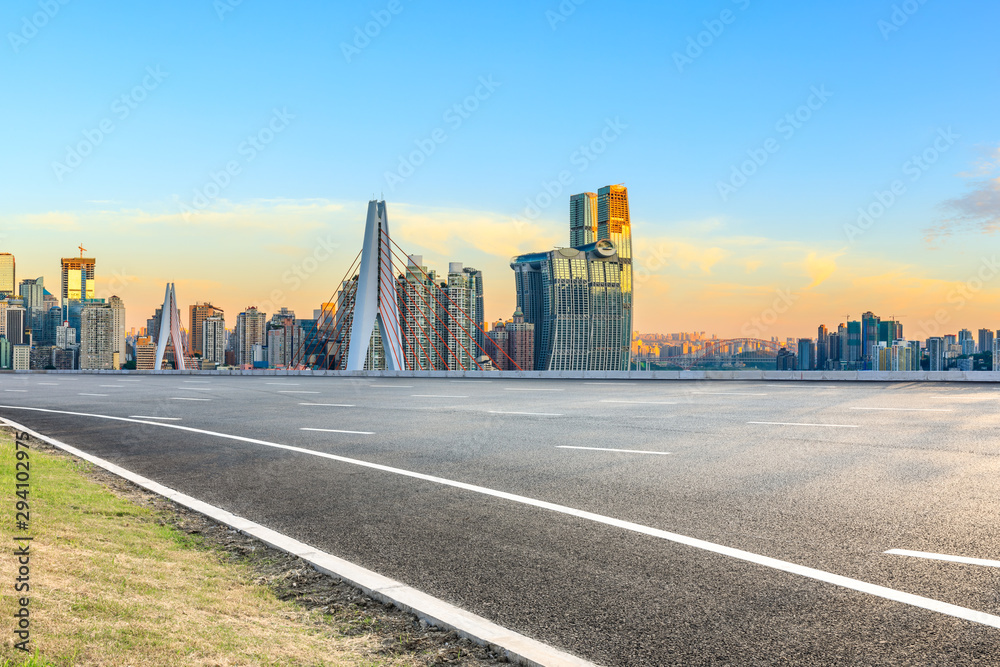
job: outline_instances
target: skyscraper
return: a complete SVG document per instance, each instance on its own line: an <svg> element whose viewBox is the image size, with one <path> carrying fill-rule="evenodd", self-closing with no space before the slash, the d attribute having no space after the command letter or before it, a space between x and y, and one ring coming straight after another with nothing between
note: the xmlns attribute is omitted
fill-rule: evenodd
<svg viewBox="0 0 1000 667"><path fill-rule="evenodd" d="M571 196L570 203L570 247L579 247L596 242L598 233L597 194L590 192L587 192Z"/></svg>
<svg viewBox="0 0 1000 667"><path fill-rule="evenodd" d="M932 337L927 340L927 346L929 361L929 371L945 371L945 340L941 337Z"/></svg>
<svg viewBox="0 0 1000 667"><path fill-rule="evenodd" d="M266 341L265 327L267 322L265 313L259 312L256 307L250 307L245 311L238 314L236 325L236 349L237 365L252 365L254 360L253 349L255 345L264 345Z"/></svg>
<svg viewBox="0 0 1000 667"><path fill-rule="evenodd" d="M515 274L517 307L523 313L525 322L534 325L534 369L539 370L628 370L631 342L631 318L626 312L623 285L626 264L618 255L613 243L606 239L580 248L566 248L516 257L510 262Z"/></svg>
<svg viewBox="0 0 1000 667"><path fill-rule="evenodd" d="M466 275L467 282L471 291L472 304L475 310L475 315L470 311L466 311L477 326L472 330L472 334L478 344L475 355L479 356L483 354L482 350L485 349L485 332L486 326L484 310L484 295L483 274L480 270L466 266L463 271Z"/></svg>
<svg viewBox="0 0 1000 667"><path fill-rule="evenodd" d="M81 312L80 345L80 370L109 370L114 368L114 312L108 304L94 303L84 307Z"/></svg>
<svg viewBox="0 0 1000 667"><path fill-rule="evenodd" d="M610 240L614 245L620 265L620 288L625 330L621 343L623 350L622 367L627 370L630 366L631 343L633 314L633 292L632 241L630 212L627 188L623 185L609 185L598 190L598 240Z"/></svg>
<svg viewBox="0 0 1000 667"><path fill-rule="evenodd" d="M7 253L0 253L0 298L5 298L14 296L15 292L16 274L15 259L14 255Z"/></svg>
<svg viewBox="0 0 1000 667"><path fill-rule="evenodd" d="M798 358L797 363L799 371L814 370L814 356L815 352L814 347L813 340L809 338L798 340Z"/></svg>
<svg viewBox="0 0 1000 667"><path fill-rule="evenodd" d="M223 365L225 361L226 337L224 317L219 315L206 318L202 324L202 335L201 339L203 346L203 360L209 363L213 363L217 365Z"/></svg>
<svg viewBox="0 0 1000 667"><path fill-rule="evenodd" d="M189 306L190 338L189 347L192 355L199 354L204 357L205 353L203 343L203 322L209 318L214 317L224 316L224 312L210 304L206 303L197 303Z"/></svg>
<svg viewBox="0 0 1000 667"><path fill-rule="evenodd" d="M993 346L993 342L995 338L993 330L987 329L980 329L978 332L978 348L980 353L985 353L992 352Z"/></svg>
<svg viewBox="0 0 1000 667"><path fill-rule="evenodd" d="M5 318L6 320L5 335L12 345L24 345L26 342L26 312L24 308L19 306L10 306L6 308Z"/></svg>
<svg viewBox="0 0 1000 667"><path fill-rule="evenodd" d="M45 317L44 296L45 292L43 278L22 280L18 288L19 295L23 302L26 312L26 327L32 331L32 340L36 343L44 338L44 325Z"/></svg>
<svg viewBox="0 0 1000 667"><path fill-rule="evenodd" d="M976 351L976 344L971 331L967 329L961 329L958 334L958 344L962 346L962 355L973 355Z"/></svg>
<svg viewBox="0 0 1000 667"><path fill-rule="evenodd" d="M451 369L477 370L476 359L484 354L477 345L476 329L473 323L481 319L476 308L476 273L467 273L461 262L450 262L445 298L438 297L444 309L439 322L441 336L446 342L448 349L447 363ZM481 272L478 284L481 293Z"/></svg>
<svg viewBox="0 0 1000 667"><path fill-rule="evenodd" d="M828 329L825 325L819 325L818 332L816 350L815 368L819 370L825 370L831 357L830 350L830 335Z"/></svg>
<svg viewBox="0 0 1000 667"><path fill-rule="evenodd" d="M61 305L65 308L68 300L94 299L95 295L94 287L96 259L92 258L77 257L79 258L62 258L61 263Z"/></svg>
<svg viewBox="0 0 1000 667"><path fill-rule="evenodd" d="M423 257L418 255L409 255L406 270L399 283L400 314L404 339L403 351L406 361L406 367L413 370L445 370L447 366L444 346L438 335L435 298L440 298L436 293L437 289L435 272L422 265Z"/></svg>
<svg viewBox="0 0 1000 667"><path fill-rule="evenodd" d="M112 344L113 368L120 369L126 360L126 314L124 302L120 297L113 295L108 299L107 304L112 313Z"/></svg>

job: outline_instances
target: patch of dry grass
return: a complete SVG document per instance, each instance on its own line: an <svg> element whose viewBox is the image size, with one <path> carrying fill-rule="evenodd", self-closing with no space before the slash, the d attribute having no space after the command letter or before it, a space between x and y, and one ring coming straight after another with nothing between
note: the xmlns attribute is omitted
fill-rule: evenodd
<svg viewBox="0 0 1000 667"><path fill-rule="evenodd" d="M159 521L152 511L121 498L83 476L80 462L31 450L31 585L31 648L38 656L29 656L14 648L13 615L16 606L12 587L16 566L11 540L14 517L14 446L9 436L0 436L0 533L4 536L0 545L0 633L0 665L77 665L150 667L184 665L419 665L410 657L379 654L380 642L374 636L342 636L323 616L278 600L268 587L253 584L245 566L225 561L198 544L198 539Z"/></svg>

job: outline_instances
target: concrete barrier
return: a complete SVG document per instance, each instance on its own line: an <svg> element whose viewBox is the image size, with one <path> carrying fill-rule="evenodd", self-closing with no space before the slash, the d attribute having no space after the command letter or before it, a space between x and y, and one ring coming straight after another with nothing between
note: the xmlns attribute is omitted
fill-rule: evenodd
<svg viewBox="0 0 1000 667"><path fill-rule="evenodd" d="M369 378L543 379L631 380L664 381L692 380L727 381L788 381L811 382L972 382L987 383L1000 382L1000 372L989 371L899 372L871 371L795 371L727 370L649 371L553 371L352 371L257 369L223 369L208 371L101 370L83 371L50 370L26 371L4 371L0 374L49 374L163 376L183 375L226 376L278 376L311 377Z"/></svg>

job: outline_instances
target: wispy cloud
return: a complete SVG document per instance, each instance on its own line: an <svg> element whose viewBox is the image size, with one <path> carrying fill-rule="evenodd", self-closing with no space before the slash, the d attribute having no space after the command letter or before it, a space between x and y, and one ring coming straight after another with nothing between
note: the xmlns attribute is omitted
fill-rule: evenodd
<svg viewBox="0 0 1000 667"><path fill-rule="evenodd" d="M971 180L966 192L961 196L945 201L942 205L946 217L938 224L924 230L924 240L932 246L937 244L943 239L954 235L970 233L983 234L994 234L1000 231L1000 178L996 175L1000 167L1000 147L985 157L978 160L972 171L960 175Z"/></svg>

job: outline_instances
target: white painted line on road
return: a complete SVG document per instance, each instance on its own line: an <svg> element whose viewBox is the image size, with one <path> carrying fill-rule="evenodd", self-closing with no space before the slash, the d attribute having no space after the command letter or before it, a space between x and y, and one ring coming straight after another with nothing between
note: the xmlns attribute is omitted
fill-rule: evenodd
<svg viewBox="0 0 1000 667"><path fill-rule="evenodd" d="M462 399L469 398L469 396L453 395L411 395L411 397L430 398L443 398Z"/></svg>
<svg viewBox="0 0 1000 667"><path fill-rule="evenodd" d="M98 393L78 393L78 395L83 396L108 397L108 394ZM7 390L10 391L12 390Z"/></svg>
<svg viewBox="0 0 1000 667"><path fill-rule="evenodd" d="M300 386L300 383L276 383L272 382L270 383L265 383L266 385L271 386Z"/></svg>
<svg viewBox="0 0 1000 667"><path fill-rule="evenodd" d="M28 390L16 389L6 389L3 391L7 392L18 393L27 393Z"/></svg>
<svg viewBox="0 0 1000 667"><path fill-rule="evenodd" d="M539 413L533 412L493 411L488 412L492 414L517 415L538 416L565 416L560 413Z"/></svg>
<svg viewBox="0 0 1000 667"><path fill-rule="evenodd" d="M210 381L196 380L184 380L183 383L194 383L205 384L210 383Z"/></svg>
<svg viewBox="0 0 1000 667"><path fill-rule="evenodd" d="M629 404L639 404L662 405L677 405L677 402L653 401L629 400L616 400L606 399L599 402L606 403Z"/></svg>
<svg viewBox="0 0 1000 667"><path fill-rule="evenodd" d="M37 384L40 386L58 386L59 384L60 383L50 382L38 382Z"/></svg>
<svg viewBox="0 0 1000 667"><path fill-rule="evenodd" d="M190 387L183 387L179 389L191 391L211 391L215 390L213 388L209 388L197 387L198 388Z"/></svg>
<svg viewBox="0 0 1000 667"><path fill-rule="evenodd" d="M327 553L249 520L170 488L64 443L38 433L8 419L0 418L6 424L102 468L141 487L262 541L270 546L303 559L320 572L356 586L376 600L389 603L436 626L482 645L499 647L511 662L552 667L597 667L594 664L498 625L486 619L370 570Z"/></svg>
<svg viewBox="0 0 1000 667"><path fill-rule="evenodd" d="M181 418L171 417L164 417L148 416L134 415L130 418L139 419L150 419L157 420L174 421L178 421L182 420Z"/></svg>
<svg viewBox="0 0 1000 667"><path fill-rule="evenodd" d="M505 391L539 391L560 392L565 391L565 389L559 388L505 388Z"/></svg>
<svg viewBox="0 0 1000 667"><path fill-rule="evenodd" d="M378 385L372 384L368 387L381 388L413 388L413 385Z"/></svg>
<svg viewBox="0 0 1000 667"><path fill-rule="evenodd" d="M306 428L304 427L299 430L306 431L318 432L333 433L354 434L365 435L374 435L374 432L367 432L344 430L331 429L313 428Z"/></svg>
<svg viewBox="0 0 1000 667"><path fill-rule="evenodd" d="M767 396L766 393L726 392L691 392L692 394L697 395L708 395L731 396Z"/></svg>
<svg viewBox="0 0 1000 667"><path fill-rule="evenodd" d="M328 407L357 407L352 404L335 404L313 403L299 403L300 406L305 406Z"/></svg>
<svg viewBox="0 0 1000 667"><path fill-rule="evenodd" d="M634 382L584 382L585 385L601 385L624 386L633 386L639 384Z"/></svg>
<svg viewBox="0 0 1000 667"><path fill-rule="evenodd" d="M173 397L168 400L196 401L209 401L212 399L204 398L182 397Z"/></svg>
<svg viewBox="0 0 1000 667"><path fill-rule="evenodd" d="M641 454L666 455L670 455L670 452L662 452L639 450L616 449L606 448L598 448L575 446L557 446L557 448L566 449L598 451L630 453Z"/></svg>
<svg viewBox="0 0 1000 667"><path fill-rule="evenodd" d="M492 380L450 380L450 382L457 383L492 383Z"/></svg>
<svg viewBox="0 0 1000 667"><path fill-rule="evenodd" d="M99 387L104 388L125 388L120 385L114 384L116 385L99 385Z"/></svg>
<svg viewBox="0 0 1000 667"><path fill-rule="evenodd" d="M321 392L316 391L296 390L281 390L276 393L287 394L318 394Z"/></svg>
<svg viewBox="0 0 1000 667"><path fill-rule="evenodd" d="M884 407L852 407L851 410L857 410L861 411L865 410L872 411L907 411L930 412L954 412L953 409L921 408L906 408Z"/></svg>
<svg viewBox="0 0 1000 667"><path fill-rule="evenodd" d="M141 380L135 379L121 379L117 381L120 382L125 382L136 383L141 382Z"/></svg>
<svg viewBox="0 0 1000 667"><path fill-rule="evenodd" d="M821 427L842 428L860 428L856 425L820 424L822 423L794 423L774 422L752 421L747 422L747 424L770 425L793 426Z"/></svg>
<svg viewBox="0 0 1000 667"><path fill-rule="evenodd" d="M583 519L691 547L897 602L1000 629L1000 616L995 615L916 595L813 568L679 534L552 503L506 492L374 463L299 447L179 425L104 415L19 406L0 405L2 409L85 417L152 425L299 453L460 489ZM38 437L92 462L95 457L47 438L1 416L2 421L17 429Z"/></svg>
<svg viewBox="0 0 1000 667"><path fill-rule="evenodd" d="M996 560L981 559L924 552L896 549L885 551L886 554L899 555L919 558L974 565L990 567L1000 567L1000 561Z"/></svg>

